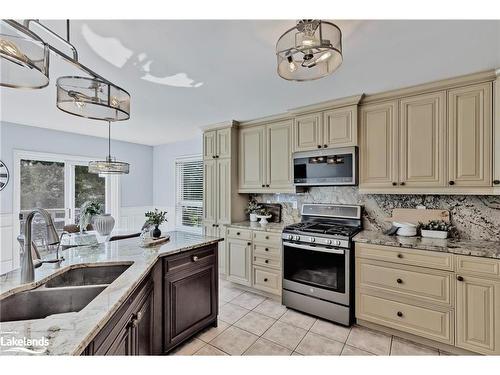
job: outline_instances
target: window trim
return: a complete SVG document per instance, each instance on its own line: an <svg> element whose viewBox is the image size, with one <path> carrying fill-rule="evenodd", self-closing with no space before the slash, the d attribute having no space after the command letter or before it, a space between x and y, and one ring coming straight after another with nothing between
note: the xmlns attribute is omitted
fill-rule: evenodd
<svg viewBox="0 0 500 375"><path fill-rule="evenodd" d="M176 230L195 233L202 234L202 222L199 227L186 226L178 222L178 210L179 204L178 197L179 177L177 165L179 163L187 162L196 161L203 163L203 159L202 154L193 154L175 158L174 163L175 182L174 213L175 226ZM203 198L200 202L200 206L203 210Z"/></svg>

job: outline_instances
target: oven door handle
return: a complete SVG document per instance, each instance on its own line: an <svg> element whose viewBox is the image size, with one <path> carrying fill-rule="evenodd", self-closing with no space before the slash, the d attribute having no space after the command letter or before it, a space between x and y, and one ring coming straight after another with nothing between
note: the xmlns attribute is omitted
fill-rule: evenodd
<svg viewBox="0 0 500 375"><path fill-rule="evenodd" d="M335 254L345 254L345 250L343 249L331 249L323 247L313 246L288 242L283 241L283 246L287 246L295 248L303 249L308 250L323 252Z"/></svg>

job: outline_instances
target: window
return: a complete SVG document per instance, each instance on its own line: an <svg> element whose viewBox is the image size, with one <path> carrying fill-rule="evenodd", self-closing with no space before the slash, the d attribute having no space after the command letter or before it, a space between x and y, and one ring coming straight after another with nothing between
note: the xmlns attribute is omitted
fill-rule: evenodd
<svg viewBox="0 0 500 375"><path fill-rule="evenodd" d="M203 162L200 155L199 157L183 158L177 159L175 163L176 175L176 227L181 230L193 231L201 233L201 228L203 205Z"/></svg>

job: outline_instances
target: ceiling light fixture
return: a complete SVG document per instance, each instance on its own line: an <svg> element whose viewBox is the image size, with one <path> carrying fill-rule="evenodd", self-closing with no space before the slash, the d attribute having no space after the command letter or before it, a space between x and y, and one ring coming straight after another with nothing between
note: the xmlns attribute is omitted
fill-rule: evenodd
<svg viewBox="0 0 500 375"><path fill-rule="evenodd" d="M88 172L97 174L102 175L113 175L128 174L130 165L125 162L116 161L116 159L111 156L111 121L108 121L108 155L105 160L99 161L93 161L89 162L88 167Z"/></svg>
<svg viewBox="0 0 500 375"><path fill-rule="evenodd" d="M278 63L277 71L280 77L288 80L299 81L305 81L318 79L326 76L334 72L341 64L343 59L342 54L342 34L340 28L334 24L330 22L319 20L298 20L296 26L286 31L278 40L276 46L277 63Z"/></svg>
<svg viewBox="0 0 500 375"><path fill-rule="evenodd" d="M16 88L42 88L48 85L49 79L49 59L50 51L61 57L89 75L91 77L60 77L57 81L57 107L67 113L86 118L107 121L122 121L130 118L130 94L126 91L107 80L79 62L77 50L70 42L70 25L68 19L66 26L67 35L65 40L37 20L30 19L21 24L13 20L1 20L24 37L6 34L2 31L0 35L0 65L2 72L0 82L0 86ZM30 29L30 25L35 25L70 48L72 52L72 57L44 41Z"/></svg>

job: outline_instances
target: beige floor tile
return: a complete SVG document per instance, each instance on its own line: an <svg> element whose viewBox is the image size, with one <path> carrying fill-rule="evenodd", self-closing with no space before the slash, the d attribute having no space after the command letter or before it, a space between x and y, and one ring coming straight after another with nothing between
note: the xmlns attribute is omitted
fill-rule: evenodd
<svg viewBox="0 0 500 375"><path fill-rule="evenodd" d="M339 355L342 351L344 344L340 342L332 340L309 331L299 344L295 350L299 353L305 355Z"/></svg>
<svg viewBox="0 0 500 375"><path fill-rule="evenodd" d="M248 349L259 337L236 327L231 326L213 340L211 341L211 345L231 355L240 355Z"/></svg>
<svg viewBox="0 0 500 375"><path fill-rule="evenodd" d="M261 303L256 307L252 310L254 311L270 317L275 319L279 319L287 310L285 306L278 302L274 300L270 299L267 299Z"/></svg>
<svg viewBox="0 0 500 375"><path fill-rule="evenodd" d="M258 336L261 336L267 329L273 325L276 320L261 314L251 311L240 319L234 325Z"/></svg>
<svg viewBox="0 0 500 375"><path fill-rule="evenodd" d="M219 290L219 300L225 302L230 302L230 301L244 293L245 292L241 290L233 287L220 287Z"/></svg>
<svg viewBox="0 0 500 375"><path fill-rule="evenodd" d="M243 355L254 356L287 356L291 354L291 350L265 339L259 338Z"/></svg>
<svg viewBox="0 0 500 375"><path fill-rule="evenodd" d="M390 351L391 340L391 336L383 333L370 330L366 328L358 326L353 326L346 342L348 345L370 352L374 354L383 355L389 355Z"/></svg>
<svg viewBox="0 0 500 375"><path fill-rule="evenodd" d="M217 327L210 327L206 329L197 335L197 338L203 341L208 343L220 334L230 326L231 325L219 319Z"/></svg>
<svg viewBox="0 0 500 375"><path fill-rule="evenodd" d="M236 305L233 305L232 303L228 303L222 307L219 311L219 319L224 321L230 324L233 324L240 319L250 311L246 309Z"/></svg>
<svg viewBox="0 0 500 375"><path fill-rule="evenodd" d="M287 310L286 312L279 320L284 323L291 324L302 329L309 330L313 325L317 319L317 318L308 315L294 310Z"/></svg>
<svg viewBox="0 0 500 375"><path fill-rule="evenodd" d="M193 338L172 351L170 354L175 355L192 355L204 346L206 343L196 338Z"/></svg>
<svg viewBox="0 0 500 375"><path fill-rule="evenodd" d="M228 354L208 344L207 344L195 353L194 355L199 356L227 356Z"/></svg>
<svg viewBox="0 0 500 375"><path fill-rule="evenodd" d="M343 343L346 341L351 329L350 327L346 327L323 320L319 319L313 324L310 330L312 332L334 340L339 341Z"/></svg>
<svg viewBox="0 0 500 375"><path fill-rule="evenodd" d="M262 337L267 339L292 350L294 349L305 335L307 331L301 328L292 325L277 321L273 326L266 331Z"/></svg>
<svg viewBox="0 0 500 375"><path fill-rule="evenodd" d="M260 296L256 294L248 292L246 292L242 294L231 300L231 303L250 310L254 309L257 306L265 300L265 297Z"/></svg>
<svg viewBox="0 0 500 375"><path fill-rule="evenodd" d="M341 354L343 356L370 356L374 354L365 351L345 344Z"/></svg>
<svg viewBox="0 0 500 375"><path fill-rule="evenodd" d="M397 337L393 337L391 349L391 356L396 356L400 355L405 356L430 355L435 355L435 356L439 355L439 350L423 345Z"/></svg>

